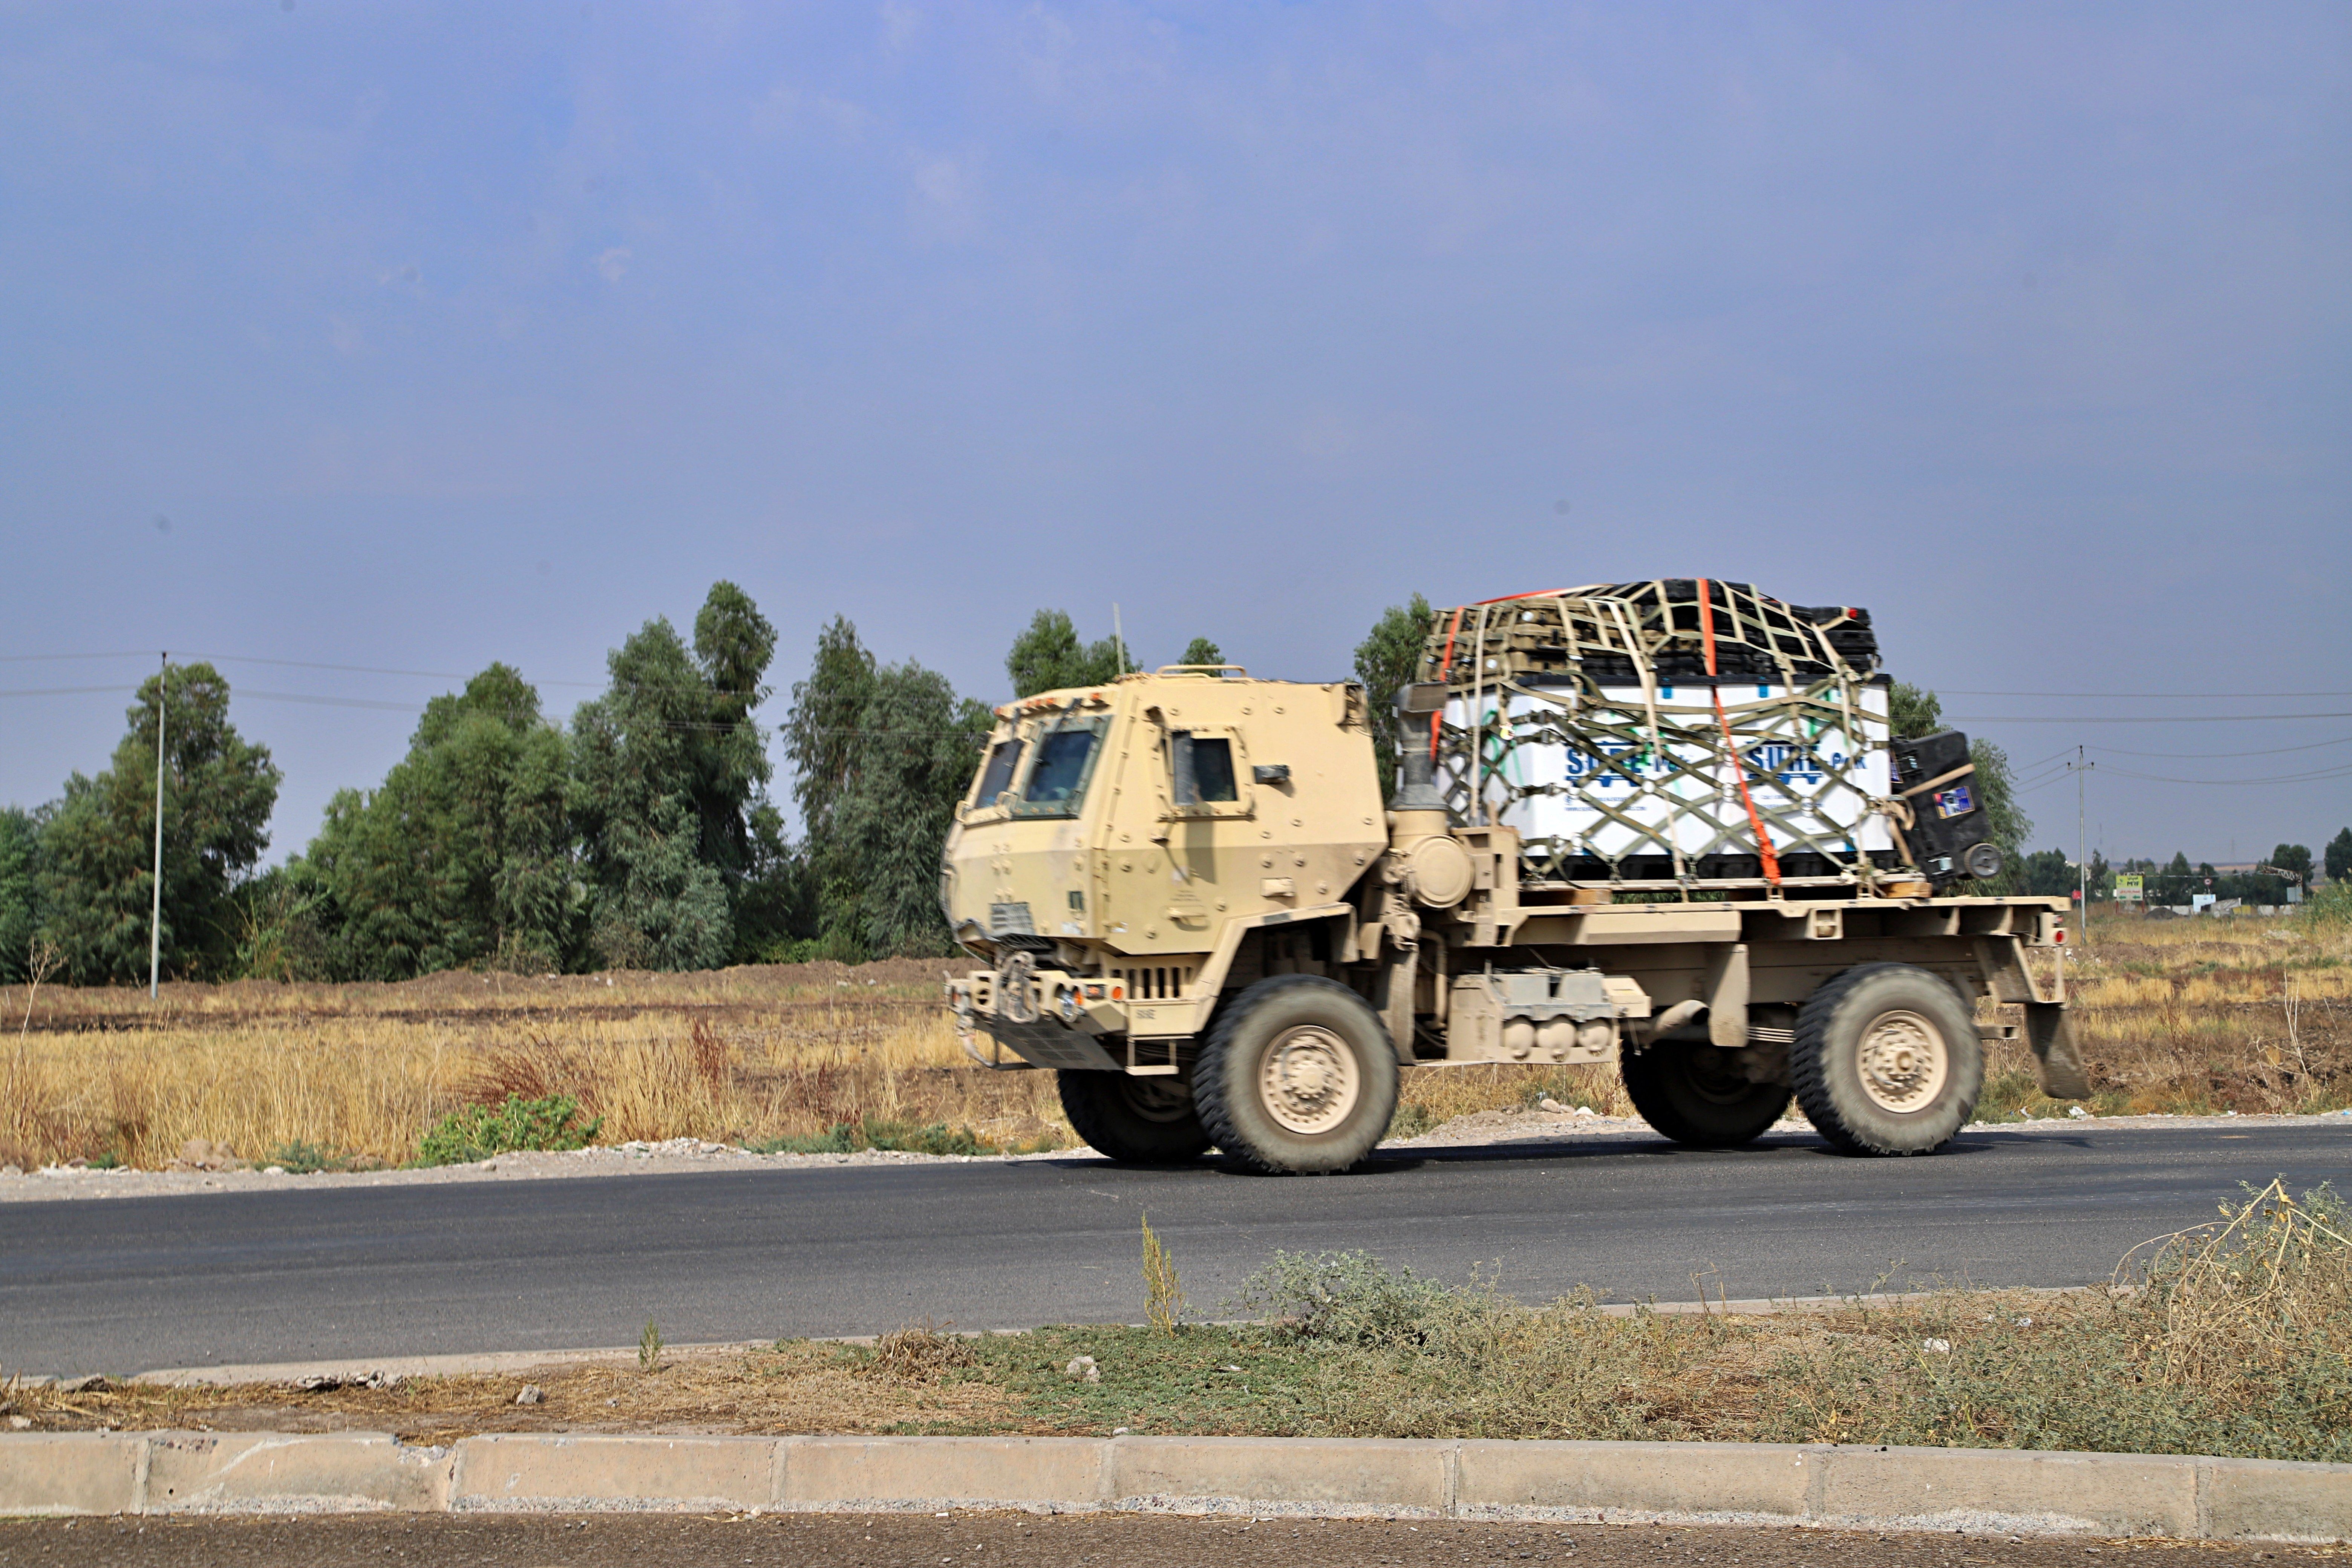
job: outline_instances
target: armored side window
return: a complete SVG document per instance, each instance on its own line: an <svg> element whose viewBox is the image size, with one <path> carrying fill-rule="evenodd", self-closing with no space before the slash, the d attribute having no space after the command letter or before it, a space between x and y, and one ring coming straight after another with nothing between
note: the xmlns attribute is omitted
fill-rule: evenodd
<svg viewBox="0 0 2352 1568"><path fill-rule="evenodd" d="M976 807L987 807L996 804L999 796L1011 787L1024 745L1019 739L1009 739L999 742L992 749L973 799Z"/></svg>
<svg viewBox="0 0 2352 1568"><path fill-rule="evenodd" d="M1176 805L1181 805L1236 802L1239 798L1230 738L1202 736L1181 731L1171 735Z"/></svg>

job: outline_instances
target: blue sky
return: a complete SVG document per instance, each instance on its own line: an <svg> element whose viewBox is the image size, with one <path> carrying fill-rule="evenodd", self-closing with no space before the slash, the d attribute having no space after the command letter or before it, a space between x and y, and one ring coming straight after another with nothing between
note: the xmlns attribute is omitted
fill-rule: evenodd
<svg viewBox="0 0 2352 1568"><path fill-rule="evenodd" d="M152 658L27 660L144 649L430 672L518 664L560 715L596 689L604 650L653 614L688 621L714 577L740 581L782 629L782 685L836 611L887 658L918 658L979 696L1002 695L1003 647L1042 605L1167 660L1198 632L1262 674L1331 677L1383 605L1668 574L1746 579L1792 600L1871 606L1896 673L1956 693L1946 703L2029 765L2080 741L2100 747L2092 831L2111 851L2244 859L2352 822L2351 716L2203 723L2022 723L2022 715L2352 714L2352 687L2344 587L2352 561L2352 9L2316 5L1045 5L245 4L15 5L0 16L0 691L130 685ZM239 725L286 767L273 855L301 847L333 788L379 780L439 679L226 661ZM0 799L32 805L107 759L125 693L0 697ZM2042 842L2074 843L2071 783L2028 795Z"/></svg>

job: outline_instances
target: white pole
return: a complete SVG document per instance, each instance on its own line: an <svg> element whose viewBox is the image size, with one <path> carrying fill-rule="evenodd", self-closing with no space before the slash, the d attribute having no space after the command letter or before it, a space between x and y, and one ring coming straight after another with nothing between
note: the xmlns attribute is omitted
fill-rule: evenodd
<svg viewBox="0 0 2352 1568"><path fill-rule="evenodd" d="M2078 782L2078 895L2080 905L2081 932L2084 946L2088 947L2087 844L2085 824L2085 794L2087 763L2084 758L2084 747L2078 743L2077 776Z"/></svg>
<svg viewBox="0 0 2352 1568"><path fill-rule="evenodd" d="M159 994L160 962L160 916L163 824L163 793L168 664L168 652L162 654L162 668L159 674L155 827L152 896L151 913L151 1002Z"/></svg>
<svg viewBox="0 0 2352 1568"><path fill-rule="evenodd" d="M1127 672L1128 660L1121 626L1119 605L1114 602L1114 640L1117 650L1120 675Z"/></svg>

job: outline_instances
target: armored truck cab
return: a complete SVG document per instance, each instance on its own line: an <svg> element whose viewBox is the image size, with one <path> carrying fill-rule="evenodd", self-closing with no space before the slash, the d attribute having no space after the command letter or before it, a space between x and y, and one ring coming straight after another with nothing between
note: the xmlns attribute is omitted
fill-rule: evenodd
<svg viewBox="0 0 2352 1568"><path fill-rule="evenodd" d="M950 979L947 992L968 1050L989 1067L1055 1070L1073 1127L1114 1159L1190 1160L1211 1147L1266 1172L1339 1171L1359 1163L1386 1132L1403 1067L1487 1062L1615 1064L1642 1114L1664 1135L1700 1147L1748 1142L1799 1100L1816 1131L1852 1153L1916 1153L1941 1147L1967 1122L1982 1082L1979 997L2023 1005L2023 1030L2049 1093L2085 1094L2057 975L2036 973L2024 952L2062 943L2063 900L1941 896L1972 813L1928 805L1968 797L1966 768L1864 752L1871 710L1852 660L1824 638L1766 680L1678 666L1685 642L1720 669L1718 643L1752 647L1780 630L1747 626L1729 584L1654 584L1646 644L1617 590L1563 590L1550 616L1480 614L1474 642L1441 615L1420 681L1374 708L1358 686L1254 680L1235 668L1174 667L1006 705L946 845L941 903L958 942L986 965ZM1609 595L1626 645L1566 660L1550 652ZM1372 741L1373 723L1398 723L1402 773L1386 806Z"/></svg>
<svg viewBox="0 0 2352 1568"><path fill-rule="evenodd" d="M1173 668L1092 688L1045 693L1002 708L984 760L946 844L941 902L959 942L1000 963L967 987L964 1016L986 1016L992 1038L1040 1065L1170 1076L1202 1027L1233 967L1250 933L1296 925L1320 937L1390 839L1360 688L1252 680L1237 670Z"/></svg>

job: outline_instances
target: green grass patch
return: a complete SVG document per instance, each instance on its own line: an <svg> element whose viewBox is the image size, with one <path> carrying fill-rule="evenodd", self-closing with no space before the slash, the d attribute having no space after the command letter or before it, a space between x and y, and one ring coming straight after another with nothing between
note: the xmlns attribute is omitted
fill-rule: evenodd
<svg viewBox="0 0 2352 1568"><path fill-rule="evenodd" d="M570 1151L587 1147L601 1128L602 1118L579 1123L579 1106L572 1097L557 1095L531 1100L510 1093L499 1106L475 1105L447 1115L422 1136L416 1163L422 1167L476 1162L502 1152L530 1151Z"/></svg>
<svg viewBox="0 0 2352 1568"><path fill-rule="evenodd" d="M259 1164L264 1167L276 1165L295 1175L325 1173L344 1173L382 1169L384 1163L371 1156L361 1154L356 1155L331 1147L325 1147L300 1141L278 1145Z"/></svg>
<svg viewBox="0 0 2352 1568"><path fill-rule="evenodd" d="M1385 1140L1409 1139L1428 1131L1439 1124L1440 1119L1425 1105L1416 1101L1403 1101L1399 1104L1384 1136Z"/></svg>
<svg viewBox="0 0 2352 1568"><path fill-rule="evenodd" d="M978 1155L998 1152L1027 1152L1058 1146L1058 1140L1040 1140L1032 1144L1006 1149L965 1127L950 1128L943 1123L921 1125L868 1119L859 1123L838 1122L818 1134L781 1137L748 1145L754 1153L845 1153L874 1150L941 1155Z"/></svg>

